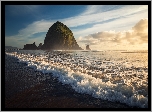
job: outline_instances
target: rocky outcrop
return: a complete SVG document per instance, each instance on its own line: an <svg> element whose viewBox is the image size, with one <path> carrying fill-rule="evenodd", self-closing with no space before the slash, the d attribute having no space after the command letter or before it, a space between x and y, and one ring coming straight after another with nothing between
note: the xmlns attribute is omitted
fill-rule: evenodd
<svg viewBox="0 0 152 112"><path fill-rule="evenodd" d="M42 43L40 43L38 47L38 49L41 49L42 47Z"/></svg>
<svg viewBox="0 0 152 112"><path fill-rule="evenodd" d="M24 48L22 49L27 50L34 50L38 49L47 50L83 50L77 43L74 37L72 32L67 26L62 23L58 21L52 25L49 29L44 40L44 42L43 46L41 42L38 47L35 45L35 41L33 44L28 44L24 45Z"/></svg>
<svg viewBox="0 0 152 112"><path fill-rule="evenodd" d="M24 48L22 49L27 50L36 50L37 48L36 44L35 46L35 41L33 44L28 44L24 45Z"/></svg>
<svg viewBox="0 0 152 112"><path fill-rule="evenodd" d="M65 25L62 23L58 21L52 25L49 29L46 35L43 46L42 45L42 49L47 50L82 50L81 46L80 48L76 41L71 30Z"/></svg>
<svg viewBox="0 0 152 112"><path fill-rule="evenodd" d="M89 45L86 45L86 50L91 50L89 47Z"/></svg>

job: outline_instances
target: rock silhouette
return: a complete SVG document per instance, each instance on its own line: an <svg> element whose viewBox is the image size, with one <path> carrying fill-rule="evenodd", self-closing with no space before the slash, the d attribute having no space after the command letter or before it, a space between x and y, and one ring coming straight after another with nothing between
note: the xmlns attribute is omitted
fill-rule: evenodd
<svg viewBox="0 0 152 112"><path fill-rule="evenodd" d="M41 49L42 47L42 43L40 43L38 47L38 49Z"/></svg>
<svg viewBox="0 0 152 112"><path fill-rule="evenodd" d="M47 50L82 50L81 46L80 48L76 41L71 30L65 25L62 23L58 21L52 25L49 29L46 35L43 46L42 45L42 49Z"/></svg>
<svg viewBox="0 0 152 112"><path fill-rule="evenodd" d="M35 46L35 41L33 44L28 44L24 45L24 48L22 49L27 50L36 50L37 48L36 44Z"/></svg>
<svg viewBox="0 0 152 112"><path fill-rule="evenodd" d="M86 50L91 50L89 47L89 45L86 45Z"/></svg>

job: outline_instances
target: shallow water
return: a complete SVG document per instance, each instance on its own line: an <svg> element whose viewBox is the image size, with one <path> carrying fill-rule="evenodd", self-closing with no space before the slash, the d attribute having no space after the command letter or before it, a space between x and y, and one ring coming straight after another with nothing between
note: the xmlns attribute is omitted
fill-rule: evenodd
<svg viewBox="0 0 152 112"><path fill-rule="evenodd" d="M27 66L31 67L37 71L41 71L43 73L47 75L51 72L53 76L58 78L58 80L64 84L70 84L74 90L80 93L86 93L91 95L94 97L103 99L111 101L117 101L123 103L125 103L130 106L137 106L143 108L148 108L148 53L138 52L137 51L133 53L120 51L104 51L94 52L88 51L84 52L80 51L55 51L51 52L39 50L20 50L13 52L6 52L8 54L19 58L19 62L27 63ZM45 80L46 78L44 77L39 80Z"/></svg>

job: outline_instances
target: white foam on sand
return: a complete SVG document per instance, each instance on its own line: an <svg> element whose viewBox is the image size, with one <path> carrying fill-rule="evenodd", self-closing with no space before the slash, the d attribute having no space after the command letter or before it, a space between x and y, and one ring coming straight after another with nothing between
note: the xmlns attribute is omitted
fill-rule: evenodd
<svg viewBox="0 0 152 112"><path fill-rule="evenodd" d="M130 106L137 106L143 108L147 108L148 106L148 92L147 95L139 94L139 91L144 92L144 89L140 90L136 90L136 89L133 85L129 85L132 84L130 83L136 80L136 77L126 80L125 78L119 82L115 83L110 81L109 79L116 76L120 76L125 77L125 72L110 73L104 74L108 81L105 81L106 79L96 78L92 75L98 72L94 68L93 70L89 70L88 71L93 74L88 75L88 72L82 72L87 70L84 66L87 65L91 66L90 65L94 64L94 60L85 58L84 57L79 55L80 56L75 57L75 59L72 57L63 57L63 55L55 55L55 53L51 55L51 56L48 61L48 56L50 55L46 54L44 56L44 52L40 53L41 54L35 53L30 53L27 51L26 53L22 53L22 54L18 52L6 53L8 55L14 56L18 58L20 63L21 62L27 63L27 66L39 71L43 72L44 74L48 73L52 73L52 76L57 78L63 85L67 84L71 85L73 89L79 93L84 93L89 94L96 98L101 98L101 99L115 102L116 101L123 103L125 103ZM115 62L106 61L102 61L102 66L99 67L104 69L101 73L107 70L113 70L113 68L107 68L110 67L106 65L111 65L116 66ZM126 68L130 68L131 66L127 63L123 64ZM81 66L81 61L85 61L84 62ZM143 83L141 82L141 84L145 84ZM127 73L128 74L131 72Z"/></svg>

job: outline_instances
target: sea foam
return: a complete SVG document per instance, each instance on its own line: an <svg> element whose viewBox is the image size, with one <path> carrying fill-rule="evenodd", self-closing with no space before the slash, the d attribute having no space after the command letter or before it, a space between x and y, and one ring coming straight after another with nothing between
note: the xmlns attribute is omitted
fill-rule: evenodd
<svg viewBox="0 0 152 112"><path fill-rule="evenodd" d="M68 55L65 53L61 54L57 52L50 53L46 53L42 51L40 52L42 53L35 52L35 53L27 51L20 51L16 52L7 53L5 54L10 55L18 58L20 63L21 62L26 63L28 67L30 67L37 71L40 71L45 74L50 73L52 74L52 76L57 78L59 82L62 82L62 84L67 84L71 85L72 88L79 93L83 93L91 95L96 98L101 98L101 99L115 102L116 101L122 103L124 103L130 106L137 106L143 108L147 108L148 106L148 92L146 95L146 89L147 85L143 86L145 82L141 82L140 78L138 77L133 77L134 72L135 73L137 74L135 75L144 74L143 79L141 80L146 80L146 79L148 75L145 71L140 69L141 73L136 73L140 71L130 68L133 67L130 63L116 60L110 61L105 60L93 57L94 56L86 57L81 54L76 54ZM136 81L138 81L136 80L140 80L133 85L131 84ZM131 69L130 72L130 76L129 74L129 70L127 69ZM143 90L144 91L140 93L141 90ZM97 66L97 65L101 65L102 66ZM138 88L143 87L142 89ZM102 76L103 78L100 77ZM120 78L121 80L118 79Z"/></svg>

